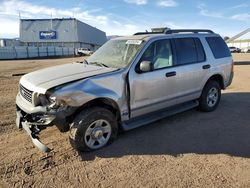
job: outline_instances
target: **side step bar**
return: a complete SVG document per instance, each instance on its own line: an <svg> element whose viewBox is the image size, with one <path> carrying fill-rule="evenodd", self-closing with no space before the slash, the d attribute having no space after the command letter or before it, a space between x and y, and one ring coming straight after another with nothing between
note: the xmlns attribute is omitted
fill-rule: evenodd
<svg viewBox="0 0 250 188"><path fill-rule="evenodd" d="M200 104L199 103L196 99L195 101L192 101L188 102L161 110L160 111L145 115L146 116L141 116L137 118L134 118L128 121L125 121L122 125L123 130L125 130L125 131L133 129L156 121L170 116L175 114L183 112L196 107Z"/></svg>

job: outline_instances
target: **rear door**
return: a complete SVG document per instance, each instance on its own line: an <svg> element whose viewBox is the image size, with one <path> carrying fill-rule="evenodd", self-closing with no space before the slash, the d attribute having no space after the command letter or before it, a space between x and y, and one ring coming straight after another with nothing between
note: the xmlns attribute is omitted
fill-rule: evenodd
<svg viewBox="0 0 250 188"><path fill-rule="evenodd" d="M178 38L173 39L174 48L176 56L176 63L175 67L176 77L176 82L174 88L176 95L176 102L177 104L181 103L198 98L201 93L204 81L209 73L211 65L207 59L201 42L198 37L184 37Z"/></svg>

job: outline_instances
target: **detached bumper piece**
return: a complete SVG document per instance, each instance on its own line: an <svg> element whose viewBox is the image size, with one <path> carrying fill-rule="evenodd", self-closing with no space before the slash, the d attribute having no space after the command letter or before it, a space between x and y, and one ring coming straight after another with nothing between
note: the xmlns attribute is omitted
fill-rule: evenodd
<svg viewBox="0 0 250 188"><path fill-rule="evenodd" d="M25 131L26 129L26 131L31 138L34 145L40 149L41 151L45 152L49 152L52 150L49 148L40 141L38 136L36 135L38 134L40 130L36 128L32 128L32 125L30 125L26 122L22 122L22 126Z"/></svg>
<svg viewBox="0 0 250 188"><path fill-rule="evenodd" d="M47 153L51 151L51 149L49 148L40 141L38 135L37 137L38 133L39 135L40 129L38 129L36 125L30 124L29 122L25 121L22 120L22 114L18 111L17 110L16 124L18 128L23 128L28 134L31 138L34 145L42 151Z"/></svg>

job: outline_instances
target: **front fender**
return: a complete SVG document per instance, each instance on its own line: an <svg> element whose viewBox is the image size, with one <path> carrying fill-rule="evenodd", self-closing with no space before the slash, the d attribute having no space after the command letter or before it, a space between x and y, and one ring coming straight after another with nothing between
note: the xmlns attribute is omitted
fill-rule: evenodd
<svg viewBox="0 0 250 188"><path fill-rule="evenodd" d="M72 83L57 90L50 96L53 97L58 101L62 101L68 105L68 106L77 107L81 106L89 101L90 101L97 98L109 98L117 102L121 99L122 95L121 88L119 87L109 87L115 83L107 83L103 84L99 82L96 80L86 79L88 80L82 80L75 83Z"/></svg>

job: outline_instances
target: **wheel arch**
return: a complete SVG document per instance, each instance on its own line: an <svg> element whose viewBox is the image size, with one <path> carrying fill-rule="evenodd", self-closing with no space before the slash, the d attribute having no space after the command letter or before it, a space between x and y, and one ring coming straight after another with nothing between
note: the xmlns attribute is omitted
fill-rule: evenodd
<svg viewBox="0 0 250 188"><path fill-rule="evenodd" d="M118 105L113 99L107 98L97 98L92 100L91 100L79 107L72 116L72 118L75 118L76 115L83 110L88 108L95 107L100 107L105 108L111 111L115 116L118 122L118 124L121 120L121 113Z"/></svg>
<svg viewBox="0 0 250 188"><path fill-rule="evenodd" d="M208 82L212 80L217 81L219 84L221 88L221 89L225 89L224 79L222 75L220 74L215 74L211 76L210 77L207 81L204 86L205 87Z"/></svg>

